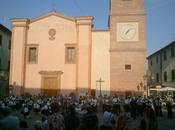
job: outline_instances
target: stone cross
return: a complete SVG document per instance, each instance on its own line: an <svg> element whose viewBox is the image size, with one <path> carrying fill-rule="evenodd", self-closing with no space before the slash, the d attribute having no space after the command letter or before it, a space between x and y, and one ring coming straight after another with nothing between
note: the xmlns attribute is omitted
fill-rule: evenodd
<svg viewBox="0 0 175 130"><path fill-rule="evenodd" d="M105 83L105 81L101 79L101 76L100 79L95 82L99 82L100 84L100 96L102 96L101 87L101 85L104 81Z"/></svg>

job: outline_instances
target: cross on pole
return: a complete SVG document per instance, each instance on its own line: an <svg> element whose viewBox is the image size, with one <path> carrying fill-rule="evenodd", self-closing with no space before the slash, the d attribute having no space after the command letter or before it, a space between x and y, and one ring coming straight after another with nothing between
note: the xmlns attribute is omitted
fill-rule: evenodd
<svg viewBox="0 0 175 130"><path fill-rule="evenodd" d="M53 0L52 1L52 11L56 12L56 2Z"/></svg>
<svg viewBox="0 0 175 130"><path fill-rule="evenodd" d="M104 81L105 83L105 81L101 79L101 76L100 79L95 82L99 82L100 84L100 96L102 96L101 87L101 85Z"/></svg>

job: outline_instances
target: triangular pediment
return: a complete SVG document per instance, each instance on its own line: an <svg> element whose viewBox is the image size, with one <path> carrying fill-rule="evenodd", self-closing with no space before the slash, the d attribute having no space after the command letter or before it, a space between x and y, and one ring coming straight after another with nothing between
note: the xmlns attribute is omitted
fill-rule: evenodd
<svg viewBox="0 0 175 130"><path fill-rule="evenodd" d="M57 11L53 11L49 12L40 16L30 20L31 23L34 22L47 18L51 16L54 16L62 18L67 20L74 21L75 21L75 19L67 16L65 16L56 12Z"/></svg>

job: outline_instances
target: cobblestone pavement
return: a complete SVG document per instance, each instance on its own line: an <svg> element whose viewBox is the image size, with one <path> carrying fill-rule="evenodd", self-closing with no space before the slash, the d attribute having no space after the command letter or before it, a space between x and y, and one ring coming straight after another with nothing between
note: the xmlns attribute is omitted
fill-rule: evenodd
<svg viewBox="0 0 175 130"><path fill-rule="evenodd" d="M175 130L175 111L174 114L174 118L172 119L168 119L167 117L167 113L164 112L163 117L158 117L158 130ZM37 114L33 112L31 112L31 117L28 119L25 120L27 121L29 126L29 130L34 130L34 124L36 120L41 120L41 116L38 112ZM127 121L127 123L129 130L134 130L134 127L135 129L138 125L139 127L140 120L143 118L139 117L141 118L137 118L136 120L130 119ZM24 116L19 113L21 112L14 112L14 115L16 115L21 119L19 120L25 119L22 117ZM100 113L98 114L100 125L102 122L102 113Z"/></svg>

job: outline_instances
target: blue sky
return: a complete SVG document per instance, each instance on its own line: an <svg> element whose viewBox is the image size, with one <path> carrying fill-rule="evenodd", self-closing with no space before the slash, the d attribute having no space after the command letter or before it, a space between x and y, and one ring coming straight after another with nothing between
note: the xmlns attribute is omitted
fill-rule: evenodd
<svg viewBox="0 0 175 130"><path fill-rule="evenodd" d="M109 0L1 0L0 7L0 23L4 25L9 28L11 28L10 19L13 18L34 18L38 16L51 10L53 6L53 4L59 14L60 13L69 16L85 16L87 15L94 16L94 21L95 29L107 29L107 23L109 12ZM159 49L165 46L173 40L175 40L175 0L145 0L145 8L147 15L146 19L147 39L147 55L149 55Z"/></svg>

